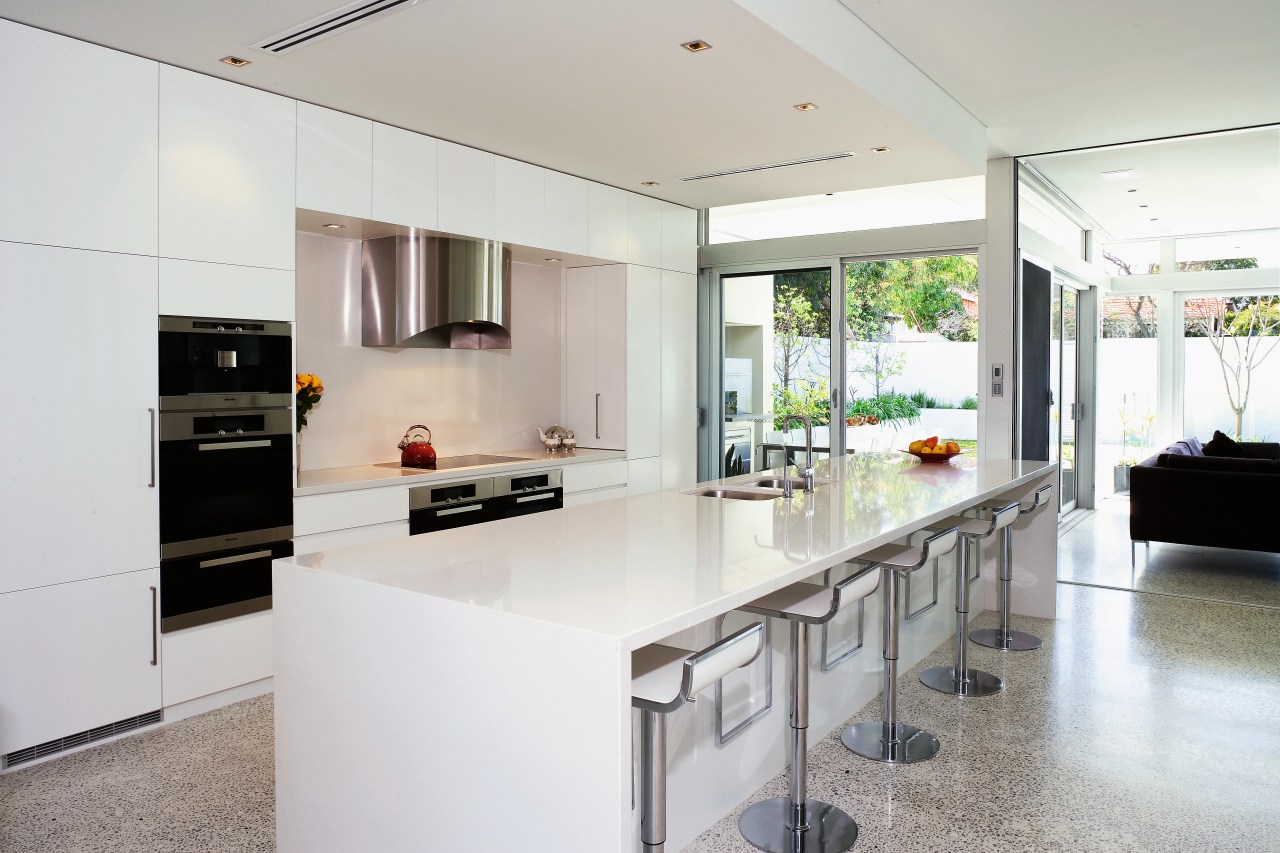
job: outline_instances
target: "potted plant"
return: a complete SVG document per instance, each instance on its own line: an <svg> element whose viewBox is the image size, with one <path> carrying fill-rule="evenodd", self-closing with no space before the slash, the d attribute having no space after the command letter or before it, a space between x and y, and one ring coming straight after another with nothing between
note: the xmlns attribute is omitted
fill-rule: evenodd
<svg viewBox="0 0 1280 853"><path fill-rule="evenodd" d="M1116 493L1129 492L1131 468L1138 463L1137 455L1145 445L1145 438L1155 421L1155 414L1147 407L1139 407L1129 394L1125 396L1119 415L1122 432L1121 457L1113 468L1113 486ZM1129 454L1129 444L1131 436L1134 440L1135 454Z"/></svg>

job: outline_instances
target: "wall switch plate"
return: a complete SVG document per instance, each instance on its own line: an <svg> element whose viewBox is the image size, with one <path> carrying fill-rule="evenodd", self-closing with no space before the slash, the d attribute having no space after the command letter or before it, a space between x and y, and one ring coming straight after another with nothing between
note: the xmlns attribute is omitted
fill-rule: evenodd
<svg viewBox="0 0 1280 853"><path fill-rule="evenodd" d="M992 364L992 381L998 381L1003 380L1003 364Z"/></svg>
<svg viewBox="0 0 1280 853"><path fill-rule="evenodd" d="M1003 382L999 381L992 381L992 397L1003 397Z"/></svg>

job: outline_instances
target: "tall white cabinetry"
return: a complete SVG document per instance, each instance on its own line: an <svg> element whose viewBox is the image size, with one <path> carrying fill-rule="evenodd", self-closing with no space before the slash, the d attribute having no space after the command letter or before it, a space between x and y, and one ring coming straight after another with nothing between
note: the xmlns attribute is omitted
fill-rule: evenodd
<svg viewBox="0 0 1280 853"><path fill-rule="evenodd" d="M20 367L8 375L11 415L0 419L0 446L21 449L5 460L5 508L0 520L0 647L10 651L0 657L0 753L6 753L161 708L160 670L153 657L156 623L151 587L158 587L158 510L155 456L157 258L10 243L0 243L0 294L4 305L21 305L24 316L53 319L61 345L50 347L47 323L14 323L0 339L0 359ZM98 448L86 457L76 449Z"/></svg>
<svg viewBox="0 0 1280 853"><path fill-rule="evenodd" d="M579 446L609 449L625 449L627 416L626 305L627 276L625 265L573 268L567 271L565 348L566 362L566 425L575 431Z"/></svg>
<svg viewBox="0 0 1280 853"><path fill-rule="evenodd" d="M285 320L294 318L296 101L170 66L159 67L159 200L160 310L167 314Z"/></svg>
<svg viewBox="0 0 1280 853"><path fill-rule="evenodd" d="M372 168L373 164L373 124L370 120L299 101L297 105L297 207L363 218L371 217Z"/></svg>
<svg viewBox="0 0 1280 853"><path fill-rule="evenodd" d="M157 251L157 63L2 20L0 22L0 115L4 115L4 128L0 135L0 240L149 255Z"/></svg>
<svg viewBox="0 0 1280 853"><path fill-rule="evenodd" d="M580 446L626 449L628 459L628 485L631 493L692 484L696 478L696 282L695 275L635 265L610 265L569 269L566 273L566 318L565 329L566 387L565 425L576 431ZM595 438L598 421L601 438Z"/></svg>

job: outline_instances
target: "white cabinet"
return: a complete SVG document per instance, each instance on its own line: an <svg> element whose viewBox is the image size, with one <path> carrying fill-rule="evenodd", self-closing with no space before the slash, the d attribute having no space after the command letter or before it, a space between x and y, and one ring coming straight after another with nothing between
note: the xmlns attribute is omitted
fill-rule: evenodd
<svg viewBox="0 0 1280 853"><path fill-rule="evenodd" d="M566 275L566 424L576 431L579 447L626 449L626 267L621 265L571 268Z"/></svg>
<svg viewBox="0 0 1280 853"><path fill-rule="evenodd" d="M563 475L564 505L570 507L618 497L625 497L628 493L629 462L620 459L606 462L571 465L565 466Z"/></svg>
<svg viewBox="0 0 1280 853"><path fill-rule="evenodd" d="M628 192L627 197L628 214L628 239L627 262L656 268L661 266L663 257L662 240L663 201Z"/></svg>
<svg viewBox="0 0 1280 853"><path fill-rule="evenodd" d="M303 102L297 102L297 170L296 207L362 218L370 218L373 157L373 121Z"/></svg>
<svg viewBox="0 0 1280 853"><path fill-rule="evenodd" d="M410 536L410 526L407 520L342 529L294 537L294 552L295 556L329 550L352 547L406 537Z"/></svg>
<svg viewBox="0 0 1280 853"><path fill-rule="evenodd" d="M466 237L492 239L495 232L495 155L472 148L441 140L438 144L438 230Z"/></svg>
<svg viewBox="0 0 1280 853"><path fill-rule="evenodd" d="M293 271L200 262L161 258L159 262L159 314L166 315L290 321L295 320L295 275Z"/></svg>
<svg viewBox="0 0 1280 853"><path fill-rule="evenodd" d="M662 488L668 489L696 483L697 471L696 438L697 433L696 380L697 345L697 298L696 275L663 270L661 283L662 297L661 315L662 352L661 356L662 436Z"/></svg>
<svg viewBox="0 0 1280 853"><path fill-rule="evenodd" d="M151 569L0 595L0 683L0 755L160 709L162 703L160 666L156 656L158 623L156 592L159 582L159 569ZM48 481L72 485L76 480L51 477ZM74 529L75 538L93 539L82 530ZM64 525L71 516L61 513Z"/></svg>
<svg viewBox="0 0 1280 853"><path fill-rule="evenodd" d="M372 130L373 152L372 179L372 218L379 221L428 229L437 228L438 166L438 141L431 137L374 122Z"/></svg>
<svg viewBox="0 0 1280 853"><path fill-rule="evenodd" d="M0 240L149 255L157 253L157 133L158 63L6 21L0 20L0 114L5 117L0 143Z"/></svg>
<svg viewBox="0 0 1280 853"><path fill-rule="evenodd" d="M660 490L662 486L662 459L656 456L648 458L628 460L627 491L628 495L635 495Z"/></svg>
<svg viewBox="0 0 1280 853"><path fill-rule="evenodd" d="M663 269L696 274L698 259L697 226L697 210L662 202L662 255L660 265Z"/></svg>
<svg viewBox="0 0 1280 853"><path fill-rule="evenodd" d="M165 257L280 269L294 269L295 217L296 101L280 96L162 64L159 77L159 254Z"/></svg>
<svg viewBox="0 0 1280 853"><path fill-rule="evenodd" d="M8 412L0 421L0 447L9 448L3 465L4 511L0 513L0 593L159 566L154 409L157 405L157 258L0 242L0 304L21 307L22 322L10 322L0 340L0 362L10 366L4 385Z"/></svg>
<svg viewBox="0 0 1280 853"><path fill-rule="evenodd" d="M273 615L271 611L263 611L164 634L161 641L163 664L162 680L164 705L168 707L273 676Z"/></svg>
<svg viewBox="0 0 1280 853"><path fill-rule="evenodd" d="M662 453L661 436L661 353L662 349L661 326L661 272L653 267L628 266L626 285L626 370L627 423L626 444L628 458L635 459L657 456Z"/></svg>
<svg viewBox="0 0 1280 853"><path fill-rule="evenodd" d="M628 194L622 190L591 182L588 188L589 218L589 239L588 254L593 257L616 261L626 261L628 254L629 235L628 222Z"/></svg>
<svg viewBox="0 0 1280 853"><path fill-rule="evenodd" d="M297 537L350 528L407 520L409 513L409 486L393 486L380 488L302 496L294 498L294 533Z"/></svg>
<svg viewBox="0 0 1280 853"><path fill-rule="evenodd" d="M540 167L503 157L497 157L495 172L496 190L495 235L497 240L533 247L545 247L545 169Z"/></svg>
<svg viewBox="0 0 1280 853"><path fill-rule="evenodd" d="M589 182L580 178L548 170L544 177L545 199L544 211L545 231L545 248L559 252L582 255L588 254L590 248L589 235Z"/></svg>

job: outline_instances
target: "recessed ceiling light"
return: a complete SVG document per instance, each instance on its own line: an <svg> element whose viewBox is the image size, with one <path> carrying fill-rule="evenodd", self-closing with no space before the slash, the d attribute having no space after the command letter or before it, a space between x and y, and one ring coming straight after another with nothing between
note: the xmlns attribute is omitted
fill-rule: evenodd
<svg viewBox="0 0 1280 853"><path fill-rule="evenodd" d="M1139 206L1141 207L1139 208L1146 208L1150 205L1145 204L1143 204Z"/></svg>
<svg viewBox="0 0 1280 853"><path fill-rule="evenodd" d="M238 57L229 55L218 60L221 62L238 68L251 64L251 61Z"/></svg>
<svg viewBox="0 0 1280 853"><path fill-rule="evenodd" d="M699 38L680 45L691 52L699 52L709 49L713 46Z"/></svg>
<svg viewBox="0 0 1280 853"><path fill-rule="evenodd" d="M1157 220L1159 219L1154 217L1149 220L1151 221L1159 221Z"/></svg>
<svg viewBox="0 0 1280 853"><path fill-rule="evenodd" d="M345 228L345 224L333 223L324 223L323 227L331 229L340 229Z"/></svg>
<svg viewBox="0 0 1280 853"><path fill-rule="evenodd" d="M1130 193L1136 193L1137 191L1137 189L1128 189L1127 192Z"/></svg>
<svg viewBox="0 0 1280 853"><path fill-rule="evenodd" d="M869 149L874 153L886 153L892 150L890 147L885 146L873 147L875 148Z"/></svg>
<svg viewBox="0 0 1280 853"><path fill-rule="evenodd" d="M659 186L659 182L653 181L645 181L640 185L647 187L654 187Z"/></svg>
<svg viewBox="0 0 1280 853"><path fill-rule="evenodd" d="M1119 170L1105 171L1101 173L1101 177L1106 180L1115 181L1134 177L1136 174L1133 169L1121 169Z"/></svg>
<svg viewBox="0 0 1280 853"><path fill-rule="evenodd" d="M544 261L550 263L560 263L562 259L553 257L544 258Z"/></svg>
<svg viewBox="0 0 1280 853"><path fill-rule="evenodd" d="M833 194L835 193L826 193L826 196L830 197L835 195Z"/></svg>
<svg viewBox="0 0 1280 853"><path fill-rule="evenodd" d="M793 105L795 109L801 111L812 111L818 109L817 105L810 102Z"/></svg>

